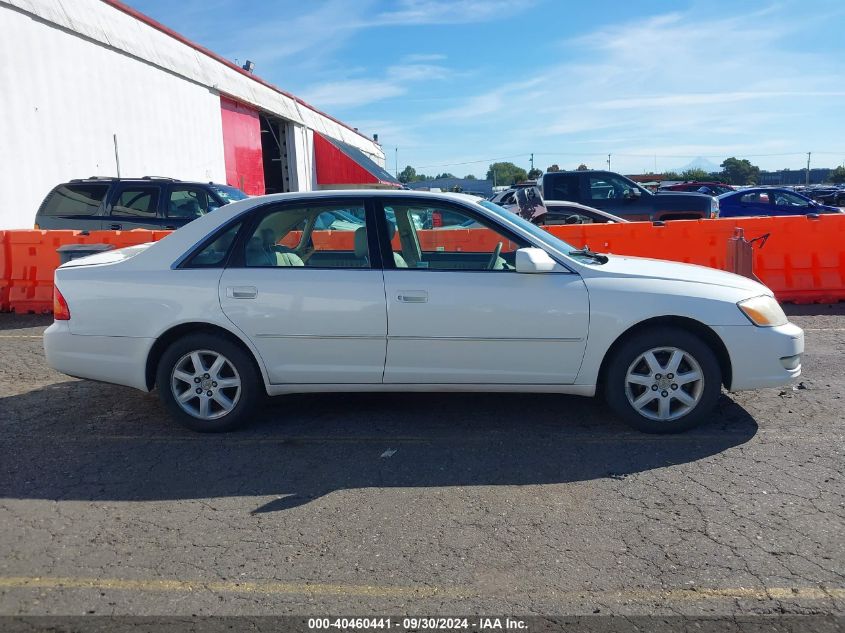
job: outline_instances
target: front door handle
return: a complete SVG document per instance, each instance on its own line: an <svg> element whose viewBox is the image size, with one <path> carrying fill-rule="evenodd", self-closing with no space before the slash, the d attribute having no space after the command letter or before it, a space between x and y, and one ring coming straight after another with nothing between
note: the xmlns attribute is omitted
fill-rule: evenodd
<svg viewBox="0 0 845 633"><path fill-rule="evenodd" d="M121 230L122 226L122 224L114 223L115 224L110 224L109 227L110 230Z"/></svg>
<svg viewBox="0 0 845 633"><path fill-rule="evenodd" d="M178 228L174 225L165 225L163 228L166 230L175 230Z"/></svg>
<svg viewBox="0 0 845 633"><path fill-rule="evenodd" d="M227 287L227 297L237 299L254 299L257 295L257 288L252 286L237 286L233 287Z"/></svg>
<svg viewBox="0 0 845 633"><path fill-rule="evenodd" d="M397 293L397 300L406 303L428 303L428 294L426 291L416 290L399 290Z"/></svg>

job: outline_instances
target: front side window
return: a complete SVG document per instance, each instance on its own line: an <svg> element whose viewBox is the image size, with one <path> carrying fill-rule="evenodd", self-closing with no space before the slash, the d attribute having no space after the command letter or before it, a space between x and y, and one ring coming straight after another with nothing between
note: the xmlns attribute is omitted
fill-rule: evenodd
<svg viewBox="0 0 845 633"><path fill-rule="evenodd" d="M769 193L765 192L753 192L742 195L741 202L745 204L770 204L770 198Z"/></svg>
<svg viewBox="0 0 845 633"><path fill-rule="evenodd" d="M626 180L610 174L602 174L595 176L589 176L590 190L590 196L592 200L613 199L629 199L634 196L634 185Z"/></svg>
<svg viewBox="0 0 845 633"><path fill-rule="evenodd" d="M72 215L77 216L96 215L101 204L110 186L106 184L68 184L57 187L49 196L42 207L41 214L48 216L67 216Z"/></svg>
<svg viewBox="0 0 845 633"><path fill-rule="evenodd" d="M158 187L136 187L124 189L120 194L119 197L112 206L111 215L123 217L150 218L155 217L157 208L159 192Z"/></svg>
<svg viewBox="0 0 845 633"><path fill-rule="evenodd" d="M170 192L165 212L168 218L185 219L195 219L201 216L217 207L213 200L210 202L207 192L199 188L183 187L173 187Z"/></svg>
<svg viewBox="0 0 845 633"><path fill-rule="evenodd" d="M808 205L807 201L799 196L788 192L778 192L774 194L775 202L777 206L806 208Z"/></svg>
<svg viewBox="0 0 845 633"><path fill-rule="evenodd" d="M270 212L264 216L245 244L244 260L246 267L360 268L370 268L370 259L364 205L344 205L315 207L303 206L290 207Z"/></svg>
<svg viewBox="0 0 845 633"><path fill-rule="evenodd" d="M528 245L526 241L513 237L481 216L476 216L464 210L446 205L398 204L385 205L385 214L391 239L394 268L401 269L514 272L516 250Z"/></svg>

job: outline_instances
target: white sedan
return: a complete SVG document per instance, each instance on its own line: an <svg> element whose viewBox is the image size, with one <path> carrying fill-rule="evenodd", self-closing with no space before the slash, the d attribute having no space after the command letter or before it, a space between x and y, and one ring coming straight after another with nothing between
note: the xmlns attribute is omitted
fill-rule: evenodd
<svg viewBox="0 0 845 633"><path fill-rule="evenodd" d="M176 420L197 431L224 431L245 424L264 394L353 391L461 391L546 392L592 396L600 391L620 418L645 432L678 432L707 419L722 391L779 386L800 375L804 332L789 322L769 289L747 278L708 268L656 260L600 254L577 249L493 203L453 194L362 190L273 195L235 202L195 221L158 242L95 255L66 263L55 272L54 322L44 334L47 362L62 373L147 390L156 389ZM466 227L422 229L424 219L438 213Z"/></svg>

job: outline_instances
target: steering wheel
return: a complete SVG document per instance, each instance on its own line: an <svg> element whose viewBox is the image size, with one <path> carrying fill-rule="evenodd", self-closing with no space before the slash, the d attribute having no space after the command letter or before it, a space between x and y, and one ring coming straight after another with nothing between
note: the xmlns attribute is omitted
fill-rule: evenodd
<svg viewBox="0 0 845 633"><path fill-rule="evenodd" d="M497 244L486 267L487 270L494 270L500 254L503 247L503 244L500 240Z"/></svg>

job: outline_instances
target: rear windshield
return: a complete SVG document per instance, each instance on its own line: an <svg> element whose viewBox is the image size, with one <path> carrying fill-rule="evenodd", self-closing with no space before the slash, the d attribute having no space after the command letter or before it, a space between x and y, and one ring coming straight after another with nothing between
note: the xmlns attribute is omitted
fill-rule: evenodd
<svg viewBox="0 0 845 633"><path fill-rule="evenodd" d="M211 184L210 187L222 200L225 203L247 199L249 196L241 190L231 186L215 184Z"/></svg>
<svg viewBox="0 0 845 633"><path fill-rule="evenodd" d="M93 215L97 213L99 207L109 188L109 184L66 184L58 187L51 192L40 210L38 214L48 216L73 215Z"/></svg>

